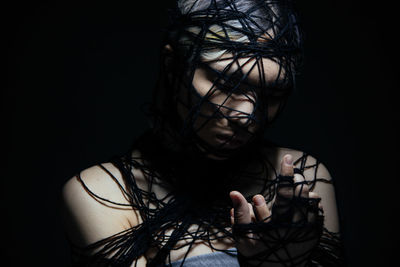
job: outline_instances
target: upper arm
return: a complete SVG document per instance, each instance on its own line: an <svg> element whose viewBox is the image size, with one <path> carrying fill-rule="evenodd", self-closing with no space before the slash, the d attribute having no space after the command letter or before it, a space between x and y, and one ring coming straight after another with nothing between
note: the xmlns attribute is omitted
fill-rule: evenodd
<svg viewBox="0 0 400 267"><path fill-rule="evenodd" d="M302 157L305 155L302 151L285 148L280 148L278 155L279 160L283 158L283 155L290 154L294 157L295 161L295 167L301 168L302 163L302 159L306 159L303 163L304 170L303 174L305 179L310 183L310 187L313 183L315 187L311 188L311 192L317 193L320 198L324 213L324 226L331 232L339 233L339 220L337 207L336 200L335 190L332 177L327 168L324 164L320 162L314 157L310 155L306 155L306 157ZM316 181L315 184L313 182L315 178L318 179L322 179Z"/></svg>
<svg viewBox="0 0 400 267"><path fill-rule="evenodd" d="M324 214L324 224L327 229L331 232L339 233L339 220L336 199L335 190L332 177L324 164L319 162L312 156L308 156L305 166L313 166L304 170L305 179L311 182L315 179L322 179L316 181L314 187L311 191L317 193L321 199L321 203L323 208Z"/></svg>
<svg viewBox="0 0 400 267"><path fill-rule="evenodd" d="M140 223L140 217L137 212L133 210L120 187L122 181L121 176L118 170L110 164L104 164L117 180L113 180L108 173L98 166L91 167L80 173L80 179L76 176L71 178L64 186L62 191L63 209L64 218L66 231L72 243L78 246L83 247L132 227ZM97 197L97 196L111 201L122 205L113 204Z"/></svg>

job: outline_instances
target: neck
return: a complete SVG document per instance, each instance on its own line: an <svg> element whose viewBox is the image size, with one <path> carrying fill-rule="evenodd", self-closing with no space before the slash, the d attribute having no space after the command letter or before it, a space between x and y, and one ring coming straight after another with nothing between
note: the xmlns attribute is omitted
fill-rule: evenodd
<svg viewBox="0 0 400 267"><path fill-rule="evenodd" d="M151 167L160 174L163 180L171 184L173 188L185 194L191 194L192 196L217 198L220 196L228 196L229 191L247 187L244 181L248 181L257 175L255 170L259 169L261 163L260 146L258 142L252 142L247 146L233 154L229 154L229 157L222 157L218 154L208 152L205 148L194 143L188 146L173 142L170 138L165 138L165 133L158 135L150 132L144 140L140 142L142 152L147 161L151 163ZM253 174L248 173L253 172Z"/></svg>

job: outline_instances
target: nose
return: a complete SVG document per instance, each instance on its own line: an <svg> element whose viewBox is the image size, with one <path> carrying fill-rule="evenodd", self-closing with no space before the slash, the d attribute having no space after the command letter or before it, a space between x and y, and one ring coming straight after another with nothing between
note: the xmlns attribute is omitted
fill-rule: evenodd
<svg viewBox="0 0 400 267"><path fill-rule="evenodd" d="M254 111L255 106L254 99L248 96L241 95L239 96L235 95L231 95L226 101L223 105L225 111L224 114L228 119L237 123L241 126L247 126L252 115Z"/></svg>

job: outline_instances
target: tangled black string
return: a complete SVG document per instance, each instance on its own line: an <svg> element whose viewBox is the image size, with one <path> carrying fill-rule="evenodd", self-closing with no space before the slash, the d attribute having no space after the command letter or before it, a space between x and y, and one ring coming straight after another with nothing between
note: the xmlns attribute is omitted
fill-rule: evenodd
<svg viewBox="0 0 400 267"><path fill-rule="evenodd" d="M128 154L122 158L116 158L111 161L121 172L124 178L124 184L120 184L117 180L104 166L100 165L119 186L130 204L116 203L101 197L87 187L79 175L77 176L88 193L102 202L120 206L129 206L139 212L143 222L136 226L99 241L84 248L75 247L74 254L77 259L76 266L132 266L136 266L137 260L151 249L156 251L152 257L147 259L147 266L171 266L171 253L183 247L187 247L187 252L183 258L182 265L192 246L200 241L209 245L214 251L222 251L233 256L232 251L220 249L214 246L214 242L228 238L234 239L251 234L253 239L257 239L264 243L268 249L257 255L247 258L239 254L238 258L241 266L261 266L262 263L271 262L271 255L278 255L272 258L284 266L297 266L306 261L311 266L342 266L343 262L341 245L338 235L323 228L323 218L316 204L319 200L315 200L310 206L309 200L298 198L293 200L292 207L307 206L307 212L317 212L319 218L312 223L303 220L293 223L273 219L269 222L262 222L245 225L235 225L233 230L230 221L229 209L232 207L228 199L217 198L211 203L203 198L199 201L199 193L185 185L178 185L182 178L174 179L168 176L166 163L155 159L154 154L155 150L165 157L169 153L165 151L160 151L159 144L154 143L155 137L148 134L138 140L137 147L146 152L140 157L135 158ZM237 177L250 177L266 181L258 193L264 194L268 203L274 199L277 189L282 183L277 173L275 179L260 176L260 172L240 172ZM294 243L300 244L310 240L316 240L314 248L294 257L290 257L290 252L285 252L289 257L286 262L278 258L287 244ZM320 162L306 166L308 155L304 155L294 162L298 167L297 172L302 173L311 168L316 173ZM153 189L159 185L174 189L162 198L158 198ZM136 183L137 179L133 173L134 168L143 172L146 182L146 187L141 187ZM330 183L327 179L315 177L306 183L311 189L319 182ZM232 180L229 184L223 184L226 189L226 195L230 189L229 185L234 185L236 181ZM273 168L271 163L267 162L263 166L267 169ZM165 176L158 176L158 172L164 172ZM194 180L196 175L189 174ZM152 164L146 163L151 158ZM170 169L170 176L174 171ZM221 193L221 189L215 189ZM275 210L273 214L279 213Z"/></svg>
<svg viewBox="0 0 400 267"><path fill-rule="evenodd" d="M167 31L165 43L171 45L175 52L173 62L162 66L161 73L165 74L156 88L151 112L154 119L154 128L159 130L176 144L183 146L200 145L210 154L225 156L233 152L225 150L224 145L217 147L211 146L195 135L211 120L218 118L224 118L247 134L254 137L256 134L248 131L248 126L256 124L260 129L257 134L261 134L268 120L268 102L272 99L279 102L279 112L284 107L287 97L294 88L296 72L302 61L302 42L294 13L289 1L274 1L256 0L244 1L222 0L209 0L207 1L194 1L189 11L185 13L177 9L171 11L171 23ZM201 95L192 83L195 71L202 67L214 80L206 95ZM252 112L246 112L233 108L226 104L233 95L240 95L253 104ZM265 64L262 59L269 59L278 65L276 77L266 77ZM176 107L177 103L187 109L188 115L183 119L177 114ZM218 104L211 100L221 90L226 96L225 100ZM223 50L222 57L204 59L204 55ZM250 72L256 72L258 77L257 84L247 82ZM221 62L222 58L226 65L223 69L213 68L212 63ZM248 121L243 125L238 125L237 119ZM199 119L203 119L201 125L195 125ZM161 61L166 62L165 54ZM246 62L239 63L242 58ZM186 90L190 93L181 93Z"/></svg>
<svg viewBox="0 0 400 267"><path fill-rule="evenodd" d="M147 266L158 266L171 265L171 253L179 249L188 248L181 263L182 267L189 252L198 242L202 242L214 250L234 255L231 250L221 250L213 244L227 239L234 240L246 238L256 240L264 247L262 252L252 255L242 255L239 250L238 259L241 266L262 266L266 263L278 263L282 266L341 266L343 262L338 234L329 232L323 225L323 215L318 207L319 200L294 197L287 200L286 208L274 206L273 216L261 222L243 225L235 224L232 230L229 211L232 206L229 196L230 191L241 187L244 179L258 185L256 193L263 194L268 204L281 197L275 193L282 186L294 187L293 177L279 176L264 152L271 147L263 138L263 131L271 120L269 105L274 101L280 111L294 87L297 69L301 63L302 42L295 15L289 1L251 0L203 0L191 1L192 5L171 10L171 26L167 29L165 44L171 45L173 52L172 63L166 54L162 59L161 78L156 88L151 113L153 121L153 129L137 140L128 154L110 161L121 171L124 181L122 185L104 166L99 165L120 188L129 204L116 203L92 192L78 175L78 179L89 194L101 202L121 206L129 206L140 214L143 223L92 244L85 248L73 248L77 266L136 266L139 258L146 255ZM225 119L235 131L226 142L216 145L201 137L199 133L215 120ZM319 162L307 166L308 155L304 155L296 161L298 174L310 169L315 170L313 179L302 182L312 190L317 182L331 183L317 175ZM199 68L211 76L212 84L202 95L192 81ZM240 97L251 104L252 110L245 112L229 105L231 97ZM236 149L230 149L228 143L236 139L236 133L249 137L246 144ZM293 254L288 247L293 244L307 244L311 244L309 249ZM278 66L275 74L270 77L266 69L264 58ZM302 217L295 222L291 221L292 213L301 211ZM160 198L155 188L164 188L168 193ZM256 84L248 81L252 73L256 73ZM210 155L225 159L221 161L210 160ZM217 95L225 95L225 100L215 101ZM222 63L223 68L217 69L213 63ZM139 171L143 177L135 177L134 170ZM140 156L132 156L132 151L140 151ZM308 219L310 214L316 218L312 222ZM177 105L185 112L178 112ZM250 203L252 196L245 196ZM251 164L256 167L247 168Z"/></svg>

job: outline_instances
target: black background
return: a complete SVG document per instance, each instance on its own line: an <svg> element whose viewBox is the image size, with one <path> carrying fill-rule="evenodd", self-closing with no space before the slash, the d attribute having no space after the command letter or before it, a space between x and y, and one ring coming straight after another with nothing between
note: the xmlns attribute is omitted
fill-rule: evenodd
<svg viewBox="0 0 400 267"><path fill-rule="evenodd" d="M2 123L4 166L1 179L2 234L2 260L11 259L11 266L67 266L69 252L62 228L62 220L59 215L59 197L62 184L80 170L124 152L131 144L133 139L148 127L141 104L148 101L157 76L161 29L165 24L165 8L167 1L130 1L122 2L14 1L2 7L2 43L6 44L7 72L6 85L1 88ZM398 123L396 99L398 88L398 49L395 7L379 3L370 4L364 1L309 1L296 1L305 34L306 60L302 75L298 82L298 91L293 94L286 110L268 133L269 138L281 144L308 151L326 164L335 180L337 197L349 266L373 266L398 259L394 245L399 227L396 222L398 149L397 134L395 127Z"/></svg>

